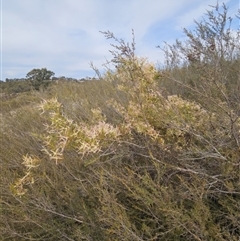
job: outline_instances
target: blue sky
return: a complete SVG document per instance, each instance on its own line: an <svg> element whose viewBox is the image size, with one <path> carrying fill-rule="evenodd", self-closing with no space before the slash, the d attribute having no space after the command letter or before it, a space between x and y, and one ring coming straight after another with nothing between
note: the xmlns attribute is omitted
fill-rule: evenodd
<svg viewBox="0 0 240 241"><path fill-rule="evenodd" d="M105 39L103 35L98 31L111 31L118 37L131 42L131 32L134 28L137 53L137 55L146 57L151 61L155 63L162 63L164 58L161 50L156 48L157 45L163 46L163 42L173 43L176 38L180 39L184 37L182 27L189 29L194 27L194 19L199 20L203 17L210 5L214 5L218 2L214 0L93 0L1 0L1 71L0 79L4 80L7 78L24 78L28 72L34 68L46 68L54 72L56 76L62 76L71 77L79 79L87 76L94 77L94 72L90 67L90 61L101 70L103 69L102 64L112 57L109 52L110 46L110 41ZM239 0L224 0L225 4L229 7L229 14L234 15L237 11L239 7ZM238 23L234 22L236 29ZM224 1L219 0L219 5Z"/></svg>

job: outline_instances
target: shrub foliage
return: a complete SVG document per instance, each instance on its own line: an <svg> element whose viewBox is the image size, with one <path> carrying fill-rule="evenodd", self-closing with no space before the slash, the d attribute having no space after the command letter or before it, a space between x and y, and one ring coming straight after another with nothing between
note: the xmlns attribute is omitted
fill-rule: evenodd
<svg viewBox="0 0 240 241"><path fill-rule="evenodd" d="M239 32L235 35L227 25L227 10L224 6L215 8L207 13L207 19L197 24L194 32L185 30L187 40L164 48L166 56L166 66L160 70L147 60L136 56L134 37L131 44L126 43L109 32L102 33L116 42L111 52L113 56L112 62L116 66L114 70L109 68L99 81L91 81L87 83L64 83L53 86L46 92L36 94L45 99L39 104L33 104L16 108L13 112L5 110L3 122L5 123L1 136L4 148L10 141L14 145L2 152L3 165L2 187L1 236L6 240L184 240L238 240L240 233L240 122L239 69ZM13 126L16 120L19 126ZM11 134L5 134L12 128Z"/></svg>

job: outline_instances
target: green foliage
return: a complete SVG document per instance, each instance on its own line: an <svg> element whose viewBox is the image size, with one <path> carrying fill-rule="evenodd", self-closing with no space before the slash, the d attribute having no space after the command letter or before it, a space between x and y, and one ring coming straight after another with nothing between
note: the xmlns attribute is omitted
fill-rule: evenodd
<svg viewBox="0 0 240 241"><path fill-rule="evenodd" d="M116 64L116 69L107 71L99 81L91 81L83 83L65 82L54 85L42 92L33 92L31 97L22 106L13 104L13 100L6 99L2 122L1 142L4 150L1 155L3 173L1 182L3 193L1 197L2 212L0 231L5 240L147 240L238 240L240 233L240 210L239 206L240 194L240 171L239 167L240 149L240 134L239 97L234 87L238 84L239 72L237 55L232 59L222 54L220 46L216 47L216 53L209 57L203 54L198 61L187 60L184 65L172 56L171 63L160 74L153 64L144 59L135 56L134 35L131 45L117 39L111 32L104 32L106 37L115 40L112 63ZM223 5L223 13L219 12L219 18L212 17L212 12L207 12L221 37L217 34L210 36L224 44L224 29L218 26L225 25L226 9ZM201 36L206 40L210 35L203 31L211 31L198 23L197 29L204 32L196 37L185 31L187 35L194 44ZM186 54L189 45L180 44L169 49L173 51L179 50L179 58ZM234 45L235 51L239 51L236 39L233 35L229 41ZM196 46L203 47L198 41ZM239 102L233 102L234 97ZM176 89L176 82L180 89Z"/></svg>
<svg viewBox="0 0 240 241"><path fill-rule="evenodd" d="M31 86L29 82L24 79L25 80L21 80L17 81L13 80L5 82L0 82L0 91L2 95L16 94L18 93L29 92L31 90Z"/></svg>
<svg viewBox="0 0 240 241"><path fill-rule="evenodd" d="M49 84L51 79L55 74L55 73L51 71L46 69L47 68L44 68L40 69L34 69L27 73L26 78L28 80L29 80L35 90L39 90L40 88L41 87L46 88Z"/></svg>

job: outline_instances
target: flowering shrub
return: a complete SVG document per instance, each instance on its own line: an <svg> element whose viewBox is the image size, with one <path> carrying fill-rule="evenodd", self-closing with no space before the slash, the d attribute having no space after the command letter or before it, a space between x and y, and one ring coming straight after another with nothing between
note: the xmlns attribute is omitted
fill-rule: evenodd
<svg viewBox="0 0 240 241"><path fill-rule="evenodd" d="M198 240L238 240L240 232L239 207L240 188L239 149L240 128L239 105L231 103L233 96L238 97L231 92L223 81L218 82L219 67L210 66L209 58L220 56L207 54L197 60L190 57L186 66L178 59L171 58L165 71L158 71L155 66L144 59L135 56L135 43L129 44L117 39L111 32L105 32L106 37L115 40L117 44L112 52L115 69L106 72L98 83L111 87L108 92L109 98L103 101L106 105L92 106L88 111L88 118L73 118L77 111L77 92L74 92L74 112L73 116L66 108L72 105L56 98L47 98L39 105L39 114L44 121L44 130L34 134L41 142L41 158L35 154L24 155L23 176L17 178L11 188L13 197L11 201L17 203L19 209L9 208L8 214L12 217L11 210L18 210L16 216L23 217L22 221L26 227L18 226L14 223L8 232L12 231L12 237L45 240ZM183 51L177 56L181 59L192 50L178 43L171 51L178 47ZM204 78L212 77L208 82L195 82L204 71ZM229 58L222 62L221 72L228 71L223 67L228 64ZM174 90L175 84L182 87L182 94ZM195 36L187 32L192 44ZM171 88L167 88L166 81L171 82ZM111 98L114 89L116 98ZM217 21L221 21L224 12Z"/></svg>

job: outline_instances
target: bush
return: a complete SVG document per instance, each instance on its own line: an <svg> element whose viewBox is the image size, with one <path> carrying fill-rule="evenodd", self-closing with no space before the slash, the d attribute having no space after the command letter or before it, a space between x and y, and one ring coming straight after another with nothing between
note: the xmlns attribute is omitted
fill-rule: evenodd
<svg viewBox="0 0 240 241"><path fill-rule="evenodd" d="M33 129L27 139L35 137L43 147L23 154L23 163L16 176L11 178L12 183L11 188L2 199L4 211L1 215L8 217L3 223L1 231L5 239L18 240L33 239L46 240L238 240L240 233L240 217L239 201L240 191L239 178L240 174L239 163L240 154L239 150L240 129L239 106L231 100L238 97L222 75L227 73L233 85L237 84L236 64L239 60L237 55L232 59L222 54L220 46L216 46L215 53L210 56L207 50L197 61L189 59L183 64L172 55L171 65L167 65L165 71L159 72L153 64L144 59L135 56L135 43L128 44L118 39L110 32L104 32L106 37L115 40L112 62L116 65L116 69L107 71L96 84L107 87L99 90L105 92L104 99L98 106L89 89L90 99L67 95L69 87L61 88L60 98L46 98L38 107L45 126L45 130ZM211 11L207 14L219 31L227 13L224 5L222 14L218 8L218 17L214 18ZM187 52L187 46L179 43L170 48L171 51L181 50L178 56L181 60ZM72 101L78 111L83 103L88 104L89 109L82 114L69 112ZM181 92L176 95L174 87L176 82L181 88ZM195 37L186 31L187 36L195 43ZM220 36L225 41L223 30ZM230 42L234 43L235 37L231 37ZM238 45L234 45L238 52ZM217 33L214 38L220 37ZM199 81L202 76L204 81Z"/></svg>

